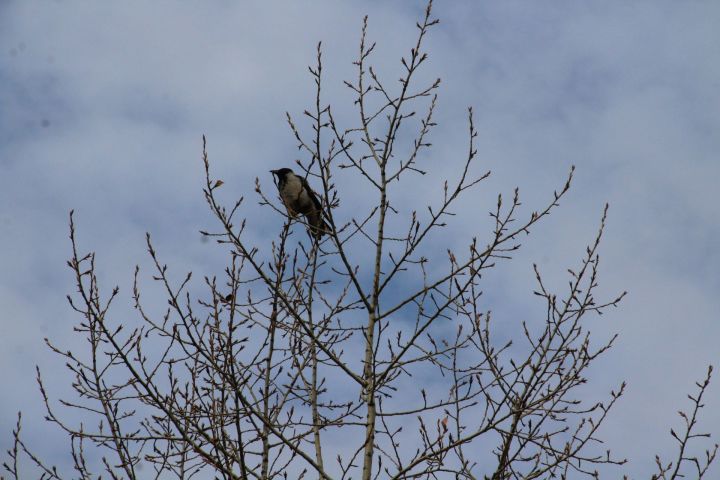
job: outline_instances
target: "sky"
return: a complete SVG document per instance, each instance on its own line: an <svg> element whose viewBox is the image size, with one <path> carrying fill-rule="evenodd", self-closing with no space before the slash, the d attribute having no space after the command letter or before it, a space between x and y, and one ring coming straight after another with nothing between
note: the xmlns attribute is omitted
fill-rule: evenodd
<svg viewBox="0 0 720 480"><path fill-rule="evenodd" d="M720 2L634 1L595 2L437 1L434 12L441 21L428 38L429 61L422 78L442 77L431 150L422 160L429 175L397 187L400 205L408 206L440 194L430 186L457 171L467 146L467 106L474 107L480 168L494 172L478 194L459 206L459 219L436 244L460 248L481 231L498 192L509 193L517 186L529 212L563 183L571 164L577 167L573 188L560 208L532 233L516 259L500 266L491 287L494 310L502 315L532 318L542 311L533 295L533 261L560 288L567 268L575 266L595 233L605 202L611 207L601 251L601 292L609 297L627 289L624 302L591 326L600 339L620 334L614 349L595 365L592 389L602 396L625 380L629 390L601 431L609 446L631 461L619 471L638 478L650 477L656 452L668 456L674 451L668 428L681 426L675 411L688 406L686 397L711 363L720 368L720 205L714 194L720 174ZM35 364L48 374L58 395L68 390L61 367L42 342L45 336L62 345L78 345L71 328L76 320L64 297L74 289L69 268L68 212L74 208L82 248L96 251L102 285L119 285L127 303L135 263L146 265L145 232L151 233L166 262L181 271L220 272L222 260L197 233L213 224L202 195L202 134L207 136L210 157L228 203L244 194L252 203L255 177L268 189L273 185L267 170L288 165L300 155L285 120L285 111L299 118L312 103L313 86L306 67L313 63L317 42L323 41L326 98L345 120L356 114L343 80L353 78L362 16L369 15L369 36L378 44L374 62L392 80L412 43L423 5L415 2L184 2L42 2L5 0L0 3L0 374L5 389L0 398L0 451L8 449L15 411L23 409L28 439L49 456L63 451L60 433L47 431L35 381ZM701 423L718 438L720 433L720 383L717 379L708 390ZM283 220L250 207L251 237L260 242L270 240ZM365 201L360 190L348 188L339 208Z"/></svg>

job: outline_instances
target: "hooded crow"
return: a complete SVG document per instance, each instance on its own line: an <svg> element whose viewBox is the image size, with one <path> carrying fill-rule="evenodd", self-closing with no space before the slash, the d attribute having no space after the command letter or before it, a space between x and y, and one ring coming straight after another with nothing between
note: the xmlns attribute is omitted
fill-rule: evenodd
<svg viewBox="0 0 720 480"><path fill-rule="evenodd" d="M304 215L309 226L309 231L314 237L319 238L323 235L330 232L330 228L323 218L323 212L320 200L313 190L310 187L306 179L297 175L290 168L283 168L276 170L271 170L271 172L277 179L277 185L280 196L285 206L290 217L295 217L299 214Z"/></svg>

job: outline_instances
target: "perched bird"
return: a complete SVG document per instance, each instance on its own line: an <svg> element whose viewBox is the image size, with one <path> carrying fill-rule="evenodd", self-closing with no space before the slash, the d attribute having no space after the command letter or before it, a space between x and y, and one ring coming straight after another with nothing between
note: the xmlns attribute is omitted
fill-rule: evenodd
<svg viewBox="0 0 720 480"><path fill-rule="evenodd" d="M300 214L304 215L309 226L309 231L314 237L319 238L323 235L330 232L330 228L323 218L323 212L320 200L315 193L310 187L305 178L297 175L289 168L276 169L270 171L277 179L277 185L280 196L290 216L294 217Z"/></svg>

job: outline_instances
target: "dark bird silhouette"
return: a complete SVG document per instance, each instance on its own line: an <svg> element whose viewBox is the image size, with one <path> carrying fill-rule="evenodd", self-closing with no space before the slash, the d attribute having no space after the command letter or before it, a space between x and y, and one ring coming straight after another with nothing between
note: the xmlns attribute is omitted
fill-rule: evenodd
<svg viewBox="0 0 720 480"><path fill-rule="evenodd" d="M290 168L282 168L277 170L271 170L271 172L277 179L276 183L279 191L280 196L287 210L289 216L294 217L301 213L305 218L309 226L309 231L314 237L319 238L323 235L330 232L330 228L323 218L323 212L321 203L317 195L310 187L306 179L297 175Z"/></svg>

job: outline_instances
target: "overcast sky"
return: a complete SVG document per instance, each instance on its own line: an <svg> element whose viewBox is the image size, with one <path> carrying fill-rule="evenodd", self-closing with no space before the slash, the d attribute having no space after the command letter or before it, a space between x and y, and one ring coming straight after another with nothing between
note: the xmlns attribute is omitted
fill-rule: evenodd
<svg viewBox="0 0 720 480"><path fill-rule="evenodd" d="M40 419L34 365L53 377L56 392L64 392L62 369L43 345L43 336L71 346L74 317L64 297L73 290L71 271L64 265L70 253L67 226L68 211L75 208L81 245L97 252L101 281L129 291L134 263L145 263L144 234L151 231L166 261L181 271L220 272L220 265L197 232L213 224L202 197L201 135L207 135L210 155L229 201L243 194L252 199L255 176L272 188L268 169L288 165L299 155L283 117L287 111L298 116L312 103L312 84L305 67L313 62L317 41L324 41L326 98L347 119L354 110L342 81L352 77L362 15L370 14L369 35L379 44L374 63L392 79L411 43L422 6L413 2L160 2L45 2L0 0L0 379L0 450L7 450L15 411L25 411L27 437L45 454L67 451ZM720 207L716 192L720 174L720 2L626 1L589 2L439 1L434 11L442 23L430 35L427 77L442 77L432 149L422 160L430 174L417 185L402 183L398 194L407 202L415 201L431 180L452 174L466 148L466 107L475 107L480 163L494 175L478 195L462 205L466 213L489 211L494 195L520 187L528 212L562 183L570 165L577 165L576 181L563 206L530 236L521 255L498 271L494 310L527 319L542 311L532 293L532 261L562 288L565 269L576 265L595 232L605 201L611 206L602 252L601 291L609 297L626 289L630 291L622 305L591 325L601 339L620 333L616 348L596 365L593 389L603 395L626 379L630 388L603 430L603 439L632 461L620 471L648 478L655 454L672 452L669 426L679 427L676 409L688 406L685 396L720 355ZM703 424L720 438L720 377L708 392ZM281 219L248 211L253 236L261 241L276 232ZM457 247L466 244L482 224L465 215L446 240ZM349 190L340 210L360 200Z"/></svg>

